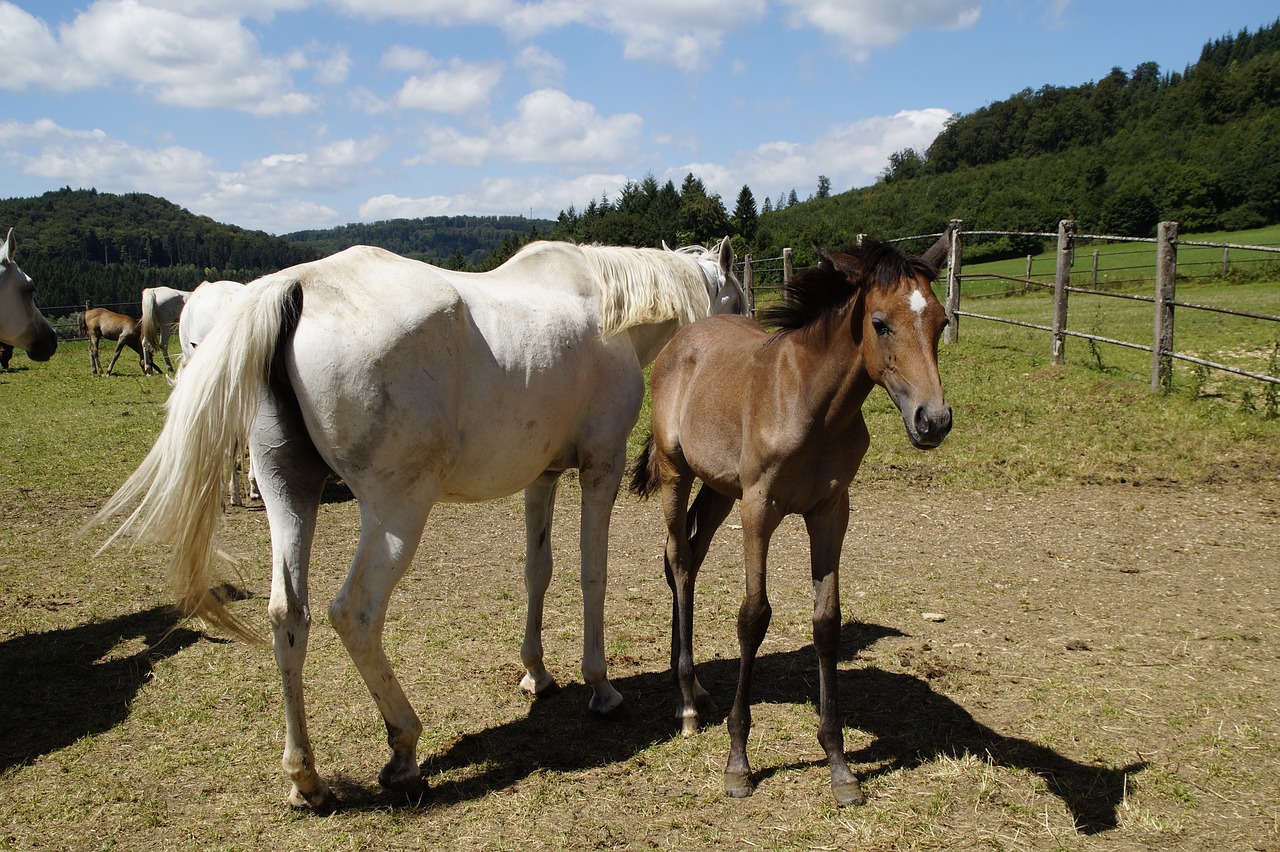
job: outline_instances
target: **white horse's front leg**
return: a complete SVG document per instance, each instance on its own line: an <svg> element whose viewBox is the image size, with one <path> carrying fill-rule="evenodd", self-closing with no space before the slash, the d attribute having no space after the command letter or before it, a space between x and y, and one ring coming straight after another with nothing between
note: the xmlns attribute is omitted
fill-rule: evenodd
<svg viewBox="0 0 1280 852"><path fill-rule="evenodd" d="M589 703L590 710L602 715L612 712L622 703L622 695L608 682L604 634L604 607L607 579L608 534L612 508L621 480L624 459L619 458L618 463L604 470L585 467L581 470L583 495L580 541L582 559L581 574L584 625L582 673L585 682L594 691Z"/></svg>
<svg viewBox="0 0 1280 852"><path fill-rule="evenodd" d="M526 673L520 683L521 690L533 695L542 695L555 688L555 680L545 667L542 631L545 599L553 569L552 549L550 540L555 500L560 472L548 472L524 490L526 533L525 579L527 602L525 632L521 650L521 657Z"/></svg>

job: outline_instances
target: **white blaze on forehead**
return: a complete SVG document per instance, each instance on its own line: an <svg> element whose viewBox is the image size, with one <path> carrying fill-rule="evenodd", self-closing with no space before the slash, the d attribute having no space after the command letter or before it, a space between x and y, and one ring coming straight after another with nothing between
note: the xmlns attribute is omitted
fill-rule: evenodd
<svg viewBox="0 0 1280 852"><path fill-rule="evenodd" d="M927 304L927 302L921 291L917 290L913 290L909 298L909 305L912 311L918 315L922 314Z"/></svg>

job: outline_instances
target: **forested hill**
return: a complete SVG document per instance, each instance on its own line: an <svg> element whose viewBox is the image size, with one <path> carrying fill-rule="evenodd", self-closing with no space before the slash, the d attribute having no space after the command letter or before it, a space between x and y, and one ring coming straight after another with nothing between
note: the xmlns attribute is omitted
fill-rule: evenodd
<svg viewBox="0 0 1280 852"><path fill-rule="evenodd" d="M1131 71L1099 69L1102 79L1076 86L1028 89L953 120L925 151L903 150L893 154L875 185L841 192L823 176L815 175L817 194L799 201L794 190L757 210L752 187L742 186L732 213L691 174L680 189L649 179L626 187L612 199L591 200L585 208L563 210L553 234L559 238L653 246L659 237L674 243L709 242L731 232L739 256L777 257L785 246L795 248L797 263L813 262L812 241L848 246L862 233L885 237L938 232L953 218L963 219L967 229L1055 232L1060 219L1074 218L1081 232L1151 235L1160 220L1178 220L1183 233L1216 229L1243 229L1280 222L1280 25L1279 21L1254 32L1245 31L1206 43L1198 60L1180 72L1165 73L1154 63L1142 63ZM1038 238L1004 238L966 241L967 258L1025 254L1040 247Z"/></svg>
<svg viewBox="0 0 1280 852"><path fill-rule="evenodd" d="M1129 73L1115 67L1098 81L1076 86L1029 89L952 120L925 152L905 150L893 155L877 185L791 206L761 218L756 250L764 254L787 245L806 247L812 239L841 243L860 233L891 235L937 231L951 218L962 218L969 227L1052 232L1061 218L1073 218L1081 231L1150 236L1159 220L1177 220L1183 233L1216 229L1240 229L1280 223L1280 27L1280 20L1255 32L1246 31L1206 43L1198 60L1181 72L1163 73L1155 63L1143 63ZM987 246L988 251L1020 253L1027 247L1006 239Z"/></svg>
<svg viewBox="0 0 1280 852"><path fill-rule="evenodd" d="M257 231L246 230L194 214L162 198L140 193L120 195L65 188L34 198L0 199L0 225L14 228L17 261L37 282L41 307L62 308L86 304L113 306L138 302L144 287L167 286L190 290L203 280L222 278L245 281L262 274L319 257L314 249Z"/></svg>
<svg viewBox="0 0 1280 852"><path fill-rule="evenodd" d="M277 237L200 217L162 198L140 193L118 195L94 190L65 188L33 198L0 199L0 226L14 228L18 263L37 281L40 305L59 315L89 303L138 314L142 288L165 285L190 291L203 280L227 279L244 281L360 243L378 245L396 252L445 265L479 267L510 255L525 241L551 230L552 222L521 217L449 217L381 222Z"/></svg>
<svg viewBox="0 0 1280 852"><path fill-rule="evenodd" d="M354 223L331 229L302 231L284 235L286 239L310 246L322 256L359 244L379 246L399 254L454 268L483 266L495 252L505 257L530 239L548 235L555 223L549 220L530 219L522 216L450 216L389 220L370 223Z"/></svg>

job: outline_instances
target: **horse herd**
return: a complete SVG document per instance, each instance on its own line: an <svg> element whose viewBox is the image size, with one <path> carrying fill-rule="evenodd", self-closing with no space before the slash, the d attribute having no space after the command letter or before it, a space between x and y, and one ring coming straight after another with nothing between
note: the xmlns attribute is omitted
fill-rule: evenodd
<svg viewBox="0 0 1280 852"><path fill-rule="evenodd" d="M244 639L257 637L213 590L220 585L213 536L223 511L220 484L228 457L247 439L270 530L272 561L268 615L285 708L284 768L292 783L288 801L296 807L326 811L338 803L319 771L308 733L302 673L310 626L308 565L326 476L342 477L358 502L361 533L347 578L328 608L331 622L368 687L386 726L391 753L378 781L415 799L427 791L416 748L423 728L383 649L383 625L392 590L411 565L435 503L489 500L523 491L526 517L524 691L542 696L555 686L542 658L543 606L552 571L550 530L557 485L564 471L577 468L581 485L582 674L594 713L611 714L624 700L608 681L604 647L604 605L610 512L627 470L626 445L645 397L645 368L651 363L652 432L629 481L638 495L658 494L668 532L663 562L673 598L671 669L680 693L677 714L684 734L695 734L712 701L695 676L692 646L694 583L712 536L740 501L747 589L738 616L740 677L728 721L731 745L723 783L728 796L750 796L754 784L747 754L753 663L771 620L766 578L769 540L786 514L802 515L810 540L820 692L818 733L838 805L863 801L858 779L846 763L835 676L840 622L838 570L850 509L849 487L870 441L860 407L875 385L883 386L901 413L908 440L920 450L939 446L952 427L937 368L937 342L947 319L930 286L950 247L949 231L919 258L874 241L843 252L816 246L821 264L796 274L760 324L751 318L727 237L716 248L642 249L535 242L487 274L448 271L371 247L356 247L240 285L203 285L185 299L186 309L223 291L205 326L177 311L184 362L174 382L164 427L149 454L94 519L128 513L103 546L125 535L169 544L169 579L182 609ZM57 341L33 305L31 281L13 264L11 235L0 254L0 341L24 348L36 360L50 358Z"/></svg>

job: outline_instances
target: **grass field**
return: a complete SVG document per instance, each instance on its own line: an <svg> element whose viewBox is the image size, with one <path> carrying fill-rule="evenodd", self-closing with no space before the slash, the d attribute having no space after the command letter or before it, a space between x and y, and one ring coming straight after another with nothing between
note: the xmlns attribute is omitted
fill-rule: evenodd
<svg viewBox="0 0 1280 852"><path fill-rule="evenodd" d="M1072 270L1072 283L1079 287L1093 284L1094 253L1097 253L1097 283L1102 286L1118 287L1152 281L1155 276L1155 247L1153 243L1091 240L1079 239L1077 243ZM1026 276L1027 264L1025 257L966 265L962 270L973 293L1004 291L1014 285L983 276L995 275L1021 277ZM1221 277L1223 253L1221 248L1181 245L1178 252L1179 275L1188 278ZM1180 239L1185 241L1280 247L1280 225L1244 231L1181 234ZM1257 279L1262 269L1274 283L1275 267L1280 255L1269 252L1232 249L1229 253L1228 279ZM1050 238L1047 250L1031 258L1033 279L1053 284L1056 265L1056 251Z"/></svg>
<svg viewBox="0 0 1280 852"><path fill-rule="evenodd" d="M1173 394L1150 394L1142 366L1070 340L1067 366L1049 366L1047 334L966 320L959 345L942 348L942 372L957 423L945 446L928 454L911 450L887 396L876 391L866 407L874 444L854 486L856 510L842 566L846 621L839 674L849 755L870 799L864 808L835 809L816 740L808 574L801 524L785 524L771 550L774 621L761 658L751 748L760 788L751 800L728 801L719 790L728 737L718 716L697 737L679 737L667 660L669 600L661 569L662 529L656 506L620 497L612 529L606 627L611 678L627 700L617 719L592 719L579 675L581 604L576 585L575 483L562 487L554 546L558 566L545 617L548 663L564 690L536 702L519 694L523 535L519 496L476 506L440 506L388 616L387 648L426 727L419 753L433 789L426 803L405 804L378 789L375 778L386 757L382 722L323 614L348 565L358 523L355 503L336 492L323 506L312 580L315 621L306 677L316 757L344 806L325 818L290 812L278 763L282 729L278 678L269 649L226 641L173 613L162 585L163 547L94 551L108 530L80 528L141 459L163 422L167 385L127 364L112 378L91 377L84 344L65 344L47 365L16 358L0 381L0 849L852 849L1280 849L1280 688L1274 677L1280 630L1275 568L1280 562L1280 421L1239 401L1180 375ZM726 709L736 680L734 620L741 593L741 556L732 518L710 554L698 592L699 678ZM261 510L228 512L221 541L241 558L248 598L236 610L264 630L269 539ZM1041 316L1049 300L1036 295L1000 300L1000 309ZM1211 295L1267 303L1269 290L1238 284ZM1206 330L1204 351L1232 348L1235 331Z"/></svg>

